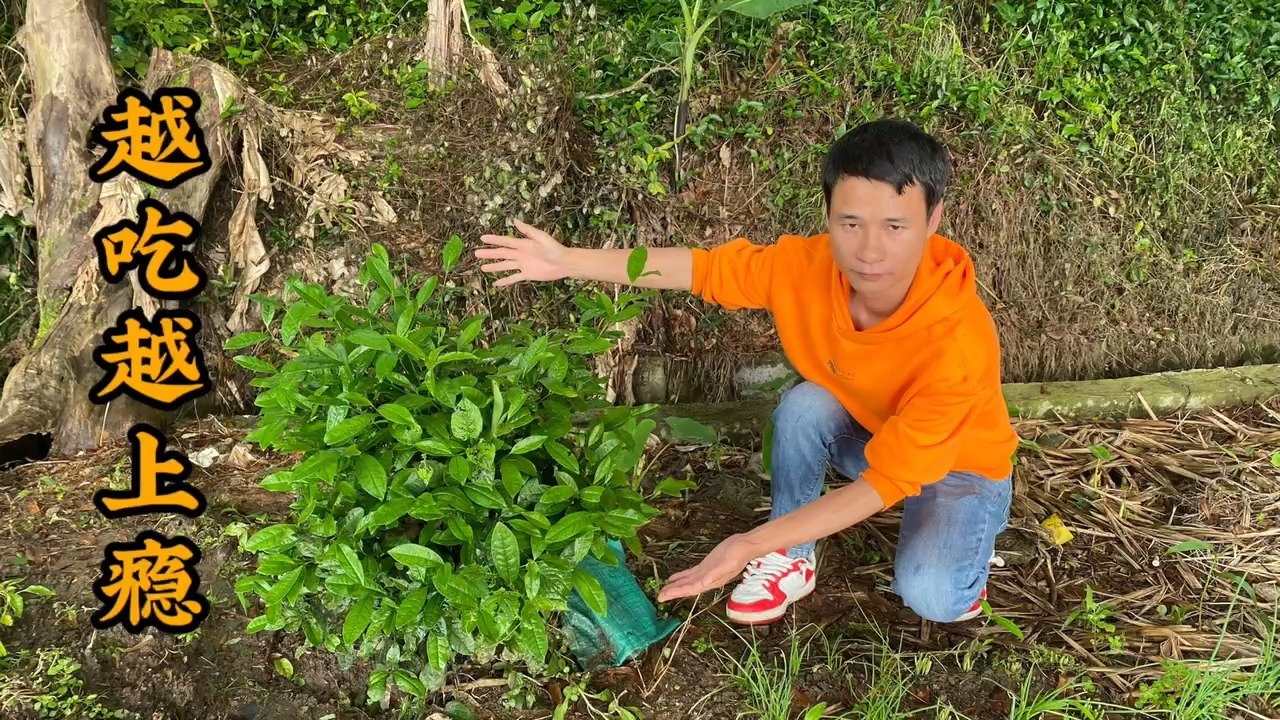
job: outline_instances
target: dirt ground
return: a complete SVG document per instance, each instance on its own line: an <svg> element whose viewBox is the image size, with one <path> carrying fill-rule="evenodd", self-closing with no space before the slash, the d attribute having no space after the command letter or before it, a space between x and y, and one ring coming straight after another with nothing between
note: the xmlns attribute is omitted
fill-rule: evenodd
<svg viewBox="0 0 1280 720"><path fill-rule="evenodd" d="M1009 566L993 571L992 607L1026 633L1023 640L983 620L947 627L921 622L888 591L898 515L891 511L820 546L821 581L815 594L779 625L743 632L722 621L723 595L660 608L686 620L668 639L624 667L595 675L589 687L612 689L649 718L736 718L751 700L725 671L753 647L770 659L797 639L811 649L794 679L791 695L797 709L825 701L831 710L854 707L886 666L866 661L889 647L902 674L906 709L945 703L973 719L1008 717L1010 694L1031 672L1035 687L1050 689L1078 672L1093 679L1097 698L1130 703L1163 659L1205 658L1222 637L1219 657L1249 658L1259 653L1258 626L1239 611L1229 615L1238 587L1231 574L1248 580L1258 613L1268 615L1276 609L1280 551L1280 472L1268 455L1280 444L1280 404L1226 415L1108 425L1018 424L1025 446L1016 470L1013 520L999 544ZM367 668L342 668L321 650L295 654L302 638L279 633L245 635L244 626L259 610L242 611L230 587L250 563L222 529L233 520L259 525L278 521L290 498L257 488L258 479L282 461L247 448L231 453L246 432L233 420L207 419L170 434L189 456L210 445L222 453L209 469L196 468L190 481L206 494L210 509L199 519L104 520L91 505L93 491L127 477L127 452L113 447L67 460L32 463L0 474L0 576L44 584L57 596L28 602L27 616L0 634L10 651L61 648L81 663L87 691L101 693L108 707L128 709L149 720L185 720L394 717L394 713L362 707ZM192 637L93 630L87 618L99 606L91 591L106 543L131 538L143 528L189 537L202 549L201 588L213 605L209 617ZM684 568L732 531L763 520L768 510L767 481L758 473L759 459L746 451L666 447L656 458L661 474L694 478L700 485L685 498L660 504L663 514L642 531L647 556L630 563L641 583ZM487 668L463 668L450 675L451 690L434 700L465 702L479 718L547 718L549 701L561 698L564 681L548 681L535 691L544 706L526 712L503 709L503 687L486 687ZM1088 588L1112 608L1113 633L1066 622ZM1076 535L1067 545L1053 545L1038 525L1055 512ZM1205 552L1169 556L1168 548L1187 541L1202 542ZM276 658L289 657L296 672L290 681L272 669ZM567 717L594 717L581 705Z"/></svg>

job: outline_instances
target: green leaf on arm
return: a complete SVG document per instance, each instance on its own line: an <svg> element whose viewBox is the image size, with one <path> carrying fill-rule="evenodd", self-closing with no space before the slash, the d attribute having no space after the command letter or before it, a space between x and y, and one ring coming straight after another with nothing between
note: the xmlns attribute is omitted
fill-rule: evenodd
<svg viewBox="0 0 1280 720"><path fill-rule="evenodd" d="M626 267L630 284L634 284L644 272L648 257L648 252L646 246L638 246L629 253Z"/></svg>

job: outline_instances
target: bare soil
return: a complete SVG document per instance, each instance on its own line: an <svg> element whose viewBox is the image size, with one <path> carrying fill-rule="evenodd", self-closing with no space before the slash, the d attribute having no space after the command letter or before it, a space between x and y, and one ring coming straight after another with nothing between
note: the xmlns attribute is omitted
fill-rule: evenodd
<svg viewBox="0 0 1280 720"><path fill-rule="evenodd" d="M1126 703L1157 673L1156 660L1207 658L1221 639L1220 657L1257 657L1258 628L1239 611L1227 617L1239 586L1222 575L1229 571L1251 582L1259 614L1274 613L1280 541L1280 469L1270 464L1270 449L1280 445L1280 412L1275 406L1185 419L1068 426L1044 422L1020 423L1019 431L1031 445L1016 466L1014 520L999 545L1010 566L995 571L991 585L992 606L1026 632L1024 641L984 621L945 627L920 621L888 591L898 516L891 511L820 546L822 577L818 590L779 625L743 632L722 620L723 594L660 608L688 621L665 641L623 667L595 675L591 687L612 689L651 718L736 718L750 698L725 672L754 646L770 664L796 640L811 647L791 693L797 709L826 701L831 709L855 707L873 680L868 662L886 645L905 669L906 707L928 707L943 701L972 718L1007 717L1009 694L1031 671L1037 689L1049 689L1080 672L1092 677L1102 697ZM253 457L233 465L228 454L246 432L233 420L207 419L170 434L188 456L211 444L224 453L209 470L196 469L191 481L207 495L210 509L199 519L104 520L91 505L92 492L127 475L127 452L118 446L67 460L30 463L0 475L0 575L49 586L57 597L30 600L26 616L2 634L9 651L61 648L81 663L87 690L146 718L390 718L395 713L362 707L368 668L342 668L321 650L295 654L302 638L280 633L245 635L244 626L260 609L241 610L230 587L251 562L221 530L232 520L268 525L286 512L289 498L257 488L258 479L285 460L251 451ZM107 543L134 537L143 528L192 538L201 549L200 586L214 607L194 638L93 630L87 618L99 605L91 591ZM761 521L767 515L767 481L758 473L758 455L668 447L657 458L659 473L697 479L699 489L661 506L663 514L642 532L647 554L630 565L642 584L686 567L730 533ZM475 686L493 671L469 666L451 674L452 691L434 699L465 701L480 718L544 718L562 695L563 681L548 680L539 692L543 707L521 712L503 708L503 688ZM1066 622L1088 586L1099 603L1110 603L1118 647L1096 629ZM1038 523L1056 512L1076 534L1065 546L1048 542ZM1213 552L1169 556L1168 548L1187 539L1206 542ZM291 659L296 677L288 681L271 668L279 656ZM568 717L593 717L583 706Z"/></svg>

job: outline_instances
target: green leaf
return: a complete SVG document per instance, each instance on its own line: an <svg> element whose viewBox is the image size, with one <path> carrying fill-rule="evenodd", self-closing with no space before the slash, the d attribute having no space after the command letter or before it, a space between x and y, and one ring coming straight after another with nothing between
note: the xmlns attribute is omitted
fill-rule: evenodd
<svg viewBox="0 0 1280 720"><path fill-rule="evenodd" d="M430 590L426 588L420 588L405 596L397 610L395 620L395 625L398 630L403 630L419 620L419 616L426 602Z"/></svg>
<svg viewBox="0 0 1280 720"><path fill-rule="evenodd" d="M362 414L343 421L325 433L324 441L327 445L332 446L345 444L364 433L372 424L375 420L376 416L372 414Z"/></svg>
<svg viewBox="0 0 1280 720"><path fill-rule="evenodd" d="M281 327L281 339L284 345L291 345L297 336L299 330L304 322L312 318L318 313L317 309L303 303L295 303L290 305L282 320Z"/></svg>
<svg viewBox="0 0 1280 720"><path fill-rule="evenodd" d="M1109 461L1114 458L1112 451L1104 445L1095 445L1090 447L1091 453L1099 460L1103 462Z"/></svg>
<svg viewBox="0 0 1280 720"><path fill-rule="evenodd" d="M473 341L483 330L483 326L484 316L477 316L467 321L460 329L457 341L458 346L461 347Z"/></svg>
<svg viewBox="0 0 1280 720"><path fill-rule="evenodd" d="M575 474L580 472L578 461L572 454L567 447L560 443L555 441L550 441L545 444L545 448L555 461L564 468Z"/></svg>
<svg viewBox="0 0 1280 720"><path fill-rule="evenodd" d="M516 536L508 526L499 521L494 527L489 539L489 551L494 567L502 579L510 585L514 583L519 574L520 564L520 554Z"/></svg>
<svg viewBox="0 0 1280 720"><path fill-rule="evenodd" d="M363 570L362 564L353 549L347 545L342 544L338 546L338 558L339 564L348 575L356 580L358 584L363 586L365 583L365 576Z"/></svg>
<svg viewBox="0 0 1280 720"><path fill-rule="evenodd" d="M31 585L23 589L23 592L40 597L51 597L55 595L54 591L41 585Z"/></svg>
<svg viewBox="0 0 1280 720"><path fill-rule="evenodd" d="M292 679L294 672L293 664L285 657L281 657L274 660L273 667L278 674L287 679Z"/></svg>
<svg viewBox="0 0 1280 720"><path fill-rule="evenodd" d="M597 614L603 616L607 614L607 599L604 591L599 581L588 572L580 568L575 568L573 572L573 581L574 587L587 605Z"/></svg>
<svg viewBox="0 0 1280 720"><path fill-rule="evenodd" d="M545 538L548 545L556 544L569 541L593 529L592 514L587 512L574 512L563 517L552 526L547 532Z"/></svg>
<svg viewBox="0 0 1280 720"><path fill-rule="evenodd" d="M1212 545L1206 541L1193 539L1179 543L1169 548L1165 554L1176 554L1196 552L1206 552L1211 551Z"/></svg>
<svg viewBox="0 0 1280 720"><path fill-rule="evenodd" d="M655 494L665 495L673 497L680 497L685 490L693 489L697 486L695 482L688 480L679 480L675 478L668 477L656 486L655 490Z"/></svg>
<svg viewBox="0 0 1280 720"><path fill-rule="evenodd" d="M416 426L417 424L411 412L406 408L400 405L393 403L381 405L378 409L379 414L391 422L401 425L410 426Z"/></svg>
<svg viewBox="0 0 1280 720"><path fill-rule="evenodd" d="M566 502L574 497L577 491L573 488L562 485L558 485L547 490L543 493L538 502L538 506L554 506Z"/></svg>
<svg viewBox="0 0 1280 720"><path fill-rule="evenodd" d="M427 649L428 659L430 666L439 672L444 672L451 655L449 643L447 635L433 631L428 635L427 644Z"/></svg>
<svg viewBox="0 0 1280 720"><path fill-rule="evenodd" d="M396 669L393 675L397 686L408 694L416 698L422 698L426 693L426 687L424 683L405 669Z"/></svg>
<svg viewBox="0 0 1280 720"><path fill-rule="evenodd" d="M491 420L491 428L494 434L497 435L499 426L503 419L504 407L504 398L500 390L497 380L491 378L493 397Z"/></svg>
<svg viewBox="0 0 1280 720"><path fill-rule="evenodd" d="M542 446L548 437L541 435L533 435L521 439L517 441L511 451L512 455L521 455L532 451Z"/></svg>
<svg viewBox="0 0 1280 720"><path fill-rule="evenodd" d="M420 360L427 361L427 355L422 349L411 341L398 334L387 336L388 341L397 348ZM412 314L412 308L406 308L406 314Z"/></svg>
<svg viewBox="0 0 1280 720"><path fill-rule="evenodd" d="M455 450L447 443L438 439L427 438L414 443L414 447L426 454L437 457L451 457L455 455Z"/></svg>
<svg viewBox="0 0 1280 720"><path fill-rule="evenodd" d="M716 445L719 441L719 435L715 429L697 421L681 417L668 417L664 419L672 431L673 437L676 441L689 442L694 442L704 445Z"/></svg>
<svg viewBox="0 0 1280 720"><path fill-rule="evenodd" d="M809 708L804 715L802 720L822 720L826 717L827 703L823 702Z"/></svg>
<svg viewBox="0 0 1280 720"><path fill-rule="evenodd" d="M468 706L456 700L451 700L445 704L445 712L449 720L476 720L475 715Z"/></svg>
<svg viewBox="0 0 1280 720"><path fill-rule="evenodd" d="M464 249L463 242L459 236L453 235L445 245L443 250L442 267L447 274L454 268L461 257Z"/></svg>
<svg viewBox="0 0 1280 720"><path fill-rule="evenodd" d="M264 342L271 338L268 334L260 332L243 332L227 340L224 344L223 350L237 350Z"/></svg>
<svg viewBox="0 0 1280 720"><path fill-rule="evenodd" d="M438 285L438 277L432 276L426 279L415 297L415 307L420 310L433 295Z"/></svg>
<svg viewBox="0 0 1280 720"><path fill-rule="evenodd" d="M426 568L444 564L444 560L433 550L415 543L403 543L391 549L389 553L395 560L409 567Z"/></svg>
<svg viewBox="0 0 1280 720"><path fill-rule="evenodd" d="M342 633L344 644L350 648L366 629L373 612L374 596L366 596L358 602L348 612L344 621Z"/></svg>
<svg viewBox="0 0 1280 720"><path fill-rule="evenodd" d="M385 469L377 459L367 454L362 453L355 458L355 470L358 483L363 490L377 499L381 500L385 497L387 485L387 474Z"/></svg>
<svg viewBox="0 0 1280 720"><path fill-rule="evenodd" d="M804 5L810 4L815 0L725 0L711 8L706 17L710 19L722 13L732 11L756 19L763 19L780 12Z"/></svg>
<svg viewBox="0 0 1280 720"><path fill-rule="evenodd" d="M1280 451L1277 451L1271 455L1271 463L1273 467L1280 468Z"/></svg>
<svg viewBox="0 0 1280 720"><path fill-rule="evenodd" d="M375 530L393 524L410 511L417 501L416 498L398 498L384 503L367 516L363 524L364 528Z"/></svg>
<svg viewBox="0 0 1280 720"><path fill-rule="evenodd" d="M384 670L380 670L370 673L367 690L367 699L369 704L374 705L379 704L386 695L386 686L388 678L388 672Z"/></svg>
<svg viewBox="0 0 1280 720"><path fill-rule="evenodd" d="M521 615L521 626L520 633L521 643L531 659L538 663L542 663L545 659L549 646L548 636L545 621L532 603L525 603Z"/></svg>
<svg viewBox="0 0 1280 720"><path fill-rule="evenodd" d="M244 542L243 549L248 552L259 552L276 549L294 539L297 527L290 524L278 524L266 527L256 532Z"/></svg>
<svg viewBox="0 0 1280 720"><path fill-rule="evenodd" d="M647 247L643 246L638 246L629 253L626 268L630 284L635 284L638 279L644 272L648 257Z"/></svg>
<svg viewBox="0 0 1280 720"><path fill-rule="evenodd" d="M264 373L268 374L277 372L276 368L272 365L256 357L249 355L241 355L233 358L233 362L253 372Z"/></svg>
<svg viewBox="0 0 1280 720"><path fill-rule="evenodd" d="M464 397L459 402L451 417L451 433L457 439L465 442L478 438L483 428L483 419L479 407L470 400Z"/></svg>
<svg viewBox="0 0 1280 720"><path fill-rule="evenodd" d="M298 567L279 577L281 579L261 596L268 607L279 605L285 598L292 594L298 583L302 581L302 576L305 571L305 567Z"/></svg>
<svg viewBox="0 0 1280 720"><path fill-rule="evenodd" d="M981 606L986 616L998 625L1017 637L1020 641L1026 639L1023 631L1014 623L1008 619L995 613L989 604L987 600L981 600Z"/></svg>
<svg viewBox="0 0 1280 720"><path fill-rule="evenodd" d="M375 350L382 351L391 351L390 342L382 334L372 330L366 329L360 329L351 332L343 338L348 341L360 346L368 347Z"/></svg>

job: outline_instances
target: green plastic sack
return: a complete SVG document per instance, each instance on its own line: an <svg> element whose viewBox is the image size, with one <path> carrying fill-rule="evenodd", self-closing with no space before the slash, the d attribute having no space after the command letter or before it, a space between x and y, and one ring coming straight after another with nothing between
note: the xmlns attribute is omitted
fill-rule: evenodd
<svg viewBox="0 0 1280 720"><path fill-rule="evenodd" d="M675 619L658 620L655 608L625 564L622 544L610 540L608 546L620 562L613 567L591 557L586 557L579 566L599 581L607 601L606 615L602 616L590 609L575 589L569 599L569 609L562 620L571 651L585 670L594 671L622 665L644 650L667 637L680 623Z"/></svg>

